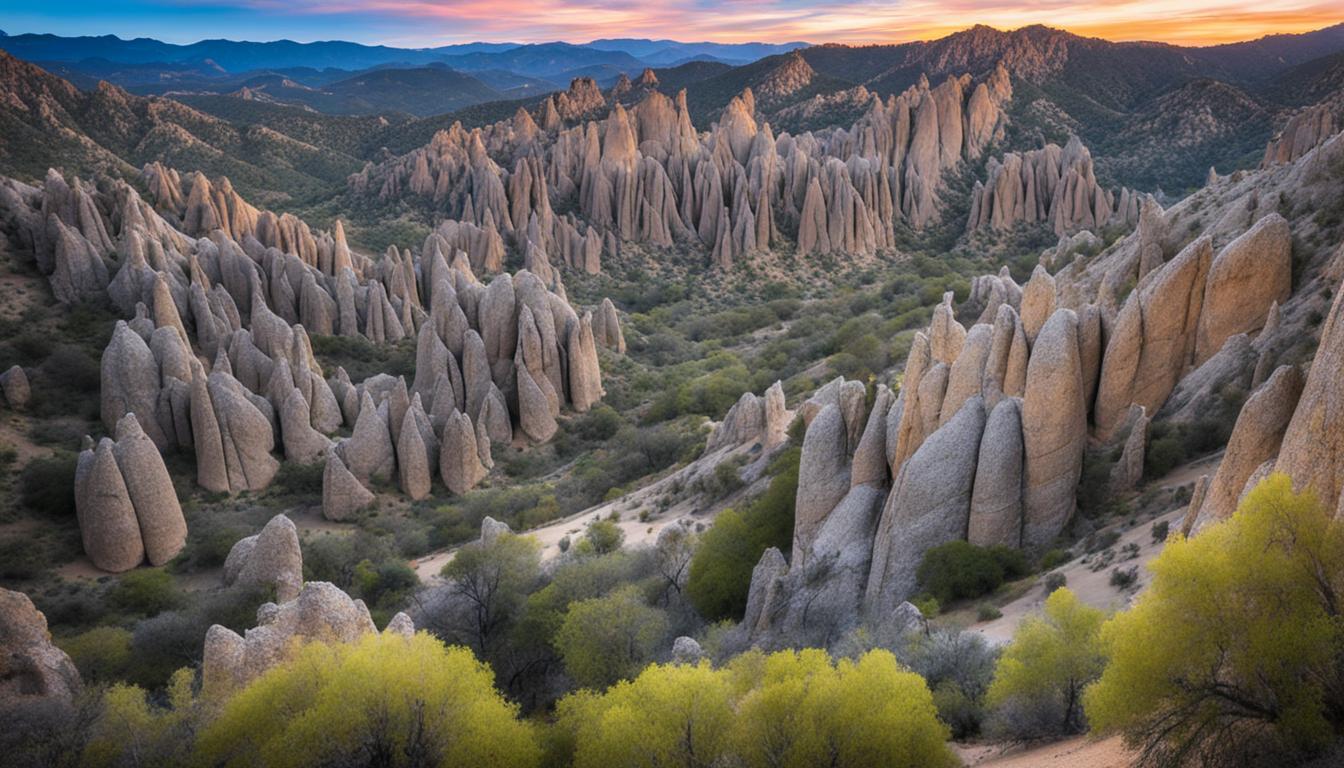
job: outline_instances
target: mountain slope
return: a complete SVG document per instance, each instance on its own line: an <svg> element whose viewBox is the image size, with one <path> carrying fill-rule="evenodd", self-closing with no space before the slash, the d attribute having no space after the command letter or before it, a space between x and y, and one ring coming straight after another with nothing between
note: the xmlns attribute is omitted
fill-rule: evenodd
<svg viewBox="0 0 1344 768"><path fill-rule="evenodd" d="M103 83L87 93L39 68L0 51L0 91L9 96L0 106L0 163L5 173L28 179L41 179L49 166L84 175L99 171L128 178L150 160L164 161L184 171L201 170L212 175L226 175L245 193L266 201L323 194L360 165L348 155L307 143L259 125L240 127L167 98L135 96L118 87Z"/></svg>

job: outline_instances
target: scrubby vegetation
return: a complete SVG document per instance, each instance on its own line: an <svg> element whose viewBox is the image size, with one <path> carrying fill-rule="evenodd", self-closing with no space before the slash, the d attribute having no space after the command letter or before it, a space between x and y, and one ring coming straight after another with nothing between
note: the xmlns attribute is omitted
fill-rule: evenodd
<svg viewBox="0 0 1344 768"><path fill-rule="evenodd" d="M1344 530L1310 494L1295 494L1288 477L1274 474L1249 494L1233 517L1189 540L1177 538L1150 564L1155 579L1136 605L1105 623L1099 639L1109 661L1097 684L1086 693L1086 714L1095 729L1121 733L1147 766L1292 765L1329 751L1344 723L1344 639L1337 596L1344 587Z"/></svg>

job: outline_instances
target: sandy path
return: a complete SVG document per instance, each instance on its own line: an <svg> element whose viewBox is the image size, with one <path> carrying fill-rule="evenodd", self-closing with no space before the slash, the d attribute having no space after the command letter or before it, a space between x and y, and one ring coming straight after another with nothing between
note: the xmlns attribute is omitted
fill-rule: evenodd
<svg viewBox="0 0 1344 768"><path fill-rule="evenodd" d="M982 768L1125 768L1131 764L1134 754L1125 748L1118 736L1097 740L1085 736L1081 736L1062 741L1030 748L1006 748L996 745L953 746L965 766L976 766Z"/></svg>

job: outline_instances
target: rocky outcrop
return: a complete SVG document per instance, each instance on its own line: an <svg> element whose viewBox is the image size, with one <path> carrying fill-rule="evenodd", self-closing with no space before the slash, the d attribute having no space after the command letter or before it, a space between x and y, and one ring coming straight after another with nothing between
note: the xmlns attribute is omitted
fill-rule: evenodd
<svg viewBox="0 0 1344 768"><path fill-rule="evenodd" d="M1149 431L1150 419L1142 406L1134 405L1131 410L1130 427L1118 460L1112 468L1108 487L1111 492L1123 492L1135 489L1142 478Z"/></svg>
<svg viewBox="0 0 1344 768"><path fill-rule="evenodd" d="M1097 433L1103 439L1109 439L1123 422L1131 404L1138 404L1154 414L1161 407L1193 359L1204 290L1212 258L1211 240L1205 237L1194 241L1147 279L1129 296L1114 322L1102 361L1094 414Z"/></svg>
<svg viewBox="0 0 1344 768"><path fill-rule="evenodd" d="M475 487L487 474L479 453L479 444L470 420L464 414L456 413L448 417L443 427L443 434L439 454L439 469L443 482L451 492L461 495Z"/></svg>
<svg viewBox="0 0 1344 768"><path fill-rule="evenodd" d="M1267 144L1261 165L1262 168L1292 163L1305 155L1340 130L1330 105L1324 103L1307 107L1291 117L1281 132Z"/></svg>
<svg viewBox="0 0 1344 768"><path fill-rule="evenodd" d="M1206 525L1231 516L1249 479L1261 465L1278 455L1283 438L1303 390L1303 379L1297 368L1283 365L1258 389L1245 402L1230 437L1223 457L1200 506L1194 506L1192 532Z"/></svg>
<svg viewBox="0 0 1344 768"><path fill-rule="evenodd" d="M270 520L259 533L240 540L230 550L224 565L223 581L226 586L273 589L276 599L282 602L292 600L298 596L303 584L302 556L296 527L285 515L279 514Z"/></svg>
<svg viewBox="0 0 1344 768"><path fill-rule="evenodd" d="M163 565L177 555L185 544L187 528L174 488L159 451L141 429L134 413L126 413L116 425L116 441L104 437L94 448L91 439L79 458L75 481L76 510L85 552L96 567L106 571L119 572L134 568L147 558L152 565Z"/></svg>
<svg viewBox="0 0 1344 768"><path fill-rule="evenodd" d="M796 559L808 551L825 518L850 489L848 439L846 425L840 406L828 403L812 420L804 438L800 463L798 489L795 504L795 524L792 550Z"/></svg>
<svg viewBox="0 0 1344 768"><path fill-rule="evenodd" d="M1206 280L1196 339L1195 364L1200 364L1219 350L1227 339L1235 334L1258 330L1263 326L1272 306L1287 299L1292 291L1292 235L1287 221L1277 213L1270 213L1222 249L1212 261Z"/></svg>
<svg viewBox="0 0 1344 768"><path fill-rule="evenodd" d="M1274 470L1292 477L1296 489L1311 489L1326 506L1334 505L1337 520L1344 482L1344 411L1340 386L1344 379L1344 311L1341 307L1341 292L1337 291L1332 307L1322 327L1320 340L1295 410L1284 434Z"/></svg>
<svg viewBox="0 0 1344 768"><path fill-rule="evenodd" d="M262 605L257 612L257 625L241 636L220 625L213 625L206 634L202 666L202 694L212 698L221 697L244 686L281 661L301 641L310 641L350 643L377 631L364 602L352 599L337 587L327 582L310 582L287 600ZM408 620L403 613L398 620L403 633Z"/></svg>
<svg viewBox="0 0 1344 768"><path fill-rule="evenodd" d="M766 449L774 448L786 441L788 428L794 417L794 412L787 410L782 383L777 381L761 397L749 392L744 393L714 429L707 443L706 450L711 451L758 442Z"/></svg>
<svg viewBox="0 0 1344 768"><path fill-rule="evenodd" d="M978 451L966 536L967 541L976 546L1003 546L1016 548L1021 545L1023 514L1023 436L1021 402L1015 398L1006 398L999 401L989 413Z"/></svg>
<svg viewBox="0 0 1344 768"><path fill-rule="evenodd" d="M916 573L923 553L934 546L965 538L967 534L978 453L985 425L984 402L978 396L966 402L949 422L926 439L902 467L884 506L874 540L871 567L864 598L866 610L872 615L885 615L916 592Z"/></svg>
<svg viewBox="0 0 1344 768"><path fill-rule="evenodd" d="M1085 402L1077 327L1077 315L1070 309L1058 309L1046 322L1034 344L1028 367L1022 410L1024 458L1024 500L1022 546L1033 549L1041 549L1050 545L1072 516L1075 505L1075 491L1081 473L1083 449L1087 440L1087 407Z"/></svg>
<svg viewBox="0 0 1344 768"><path fill-rule="evenodd" d="M337 454L333 451L327 455L326 463L323 474L322 497L322 513L327 520L344 521L352 519L355 513L371 505L375 497L348 469Z"/></svg>
<svg viewBox="0 0 1344 768"><path fill-rule="evenodd" d="M0 714L41 701L53 701L65 704L71 704L82 689L80 675L68 655L53 644L45 616L24 593L0 588Z"/></svg>
<svg viewBox="0 0 1344 768"><path fill-rule="evenodd" d="M1047 144L1044 148L1023 153L1008 153L1001 159L991 158L987 166L987 181L977 181L971 196L971 209L966 228L968 232L984 229L1009 230L1018 224L1050 226L1056 234L1061 235L1083 229L1096 230L1119 219L1119 223L1133 224L1132 220L1126 221L1131 193L1124 189L1118 197L1098 185L1090 153L1075 135L1062 149L1056 144Z"/></svg>
<svg viewBox="0 0 1344 768"><path fill-rule="evenodd" d="M26 409L31 399L31 389L29 380L23 368L15 364L9 369L0 374L0 392L3 396L3 401L10 409L21 410Z"/></svg>

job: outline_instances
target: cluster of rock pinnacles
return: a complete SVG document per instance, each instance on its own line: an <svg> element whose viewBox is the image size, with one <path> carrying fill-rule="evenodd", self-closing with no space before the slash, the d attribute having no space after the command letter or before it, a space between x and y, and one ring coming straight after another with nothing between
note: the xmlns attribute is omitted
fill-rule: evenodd
<svg viewBox="0 0 1344 768"><path fill-rule="evenodd" d="M776 137L768 123L759 121L751 88L731 100L709 132L698 133L690 119L684 90L674 99L659 92L653 72L613 93L606 118L568 124L608 105L591 80L577 79L569 92L545 100L536 115L521 108L512 118L469 132L457 124L436 134L426 146L351 175L351 192L386 199L424 199L460 222L453 231L458 242L477 244L484 263L498 266L505 236L580 270L598 272L603 252L615 254L620 241L666 246L684 242L707 250L714 265L725 266L792 241L798 253L869 255L895 246L898 222L917 230L938 219L944 173L981 158L1003 135L1013 88L1002 65L978 83L966 74L933 87L925 79L885 101L871 94L864 115L850 127ZM1098 186L1089 152L1076 139L1063 149L1056 145L990 162L990 184L977 186L969 228L1008 228L1019 222L1049 221L1059 233L1118 222L1132 226L1138 214L1139 196L1125 189L1116 194Z"/></svg>
<svg viewBox="0 0 1344 768"><path fill-rule="evenodd" d="M615 305L605 299L595 314L573 309L558 275L535 251L527 261L539 268L478 280L485 253L460 237L462 226L450 220L429 235L418 254L393 247L378 261L351 251L338 220L332 233L314 234L301 219L252 208L227 183L195 174L185 184L173 170L152 164L143 171L153 204L125 182L105 179L92 186L51 171L39 188L4 179L0 191L6 233L49 279L60 301L106 301L130 320L118 321L101 363L101 412L107 432L117 434L81 454L76 499L86 550L97 567L114 571L171 560L185 542L185 524L160 452L194 452L198 485L213 492L232 493L265 489L279 472L278 450L289 462L324 463L323 512L332 519L344 519L373 500L371 484L390 481L415 500L429 495L435 476L453 493L463 494L481 481L492 464L491 443L540 443L552 438L562 409L585 412L603 395L597 346L625 351ZM342 368L326 376L314 354L309 333L367 338L377 344L416 339L416 373L412 382L382 374L354 384ZM27 402L27 380L21 368L0 375L0 386L11 405ZM349 437L332 437L345 426Z"/></svg>
<svg viewBox="0 0 1344 768"><path fill-rule="evenodd" d="M1333 310L1305 385L1296 367L1271 365L1278 350L1279 304L1291 294L1291 231L1282 216L1270 211L1216 253L1208 236L1197 238L1166 258L1170 237L1159 209L1109 253L1116 270L1091 287L1095 301L1080 301L1084 277L1070 274L1066 286L1040 266L1022 287L1005 271L976 279L962 310L975 320L968 327L958 320L950 292L935 310L930 327L915 336L896 394L880 383L870 401L864 383L838 378L816 391L795 413L805 423L791 558L768 549L754 570L746 614L737 631L752 642L830 644L861 618L902 617L917 588L917 569L925 550L955 540L1041 551L1052 545L1074 516L1076 493L1088 444L1121 447L1111 481L1131 488L1142 473L1148 419L1229 370L1243 369L1253 385L1218 474L1192 502L1183 528L1231 515L1242 492L1275 467L1310 485L1331 501L1340 497L1338 415L1325 404L1337 401L1344 364L1344 331L1338 328L1339 302ZM711 447L751 442L778 445L790 419L777 385L763 397L744 395L711 439ZM1121 304L1113 285L1130 278L1138 283Z"/></svg>

